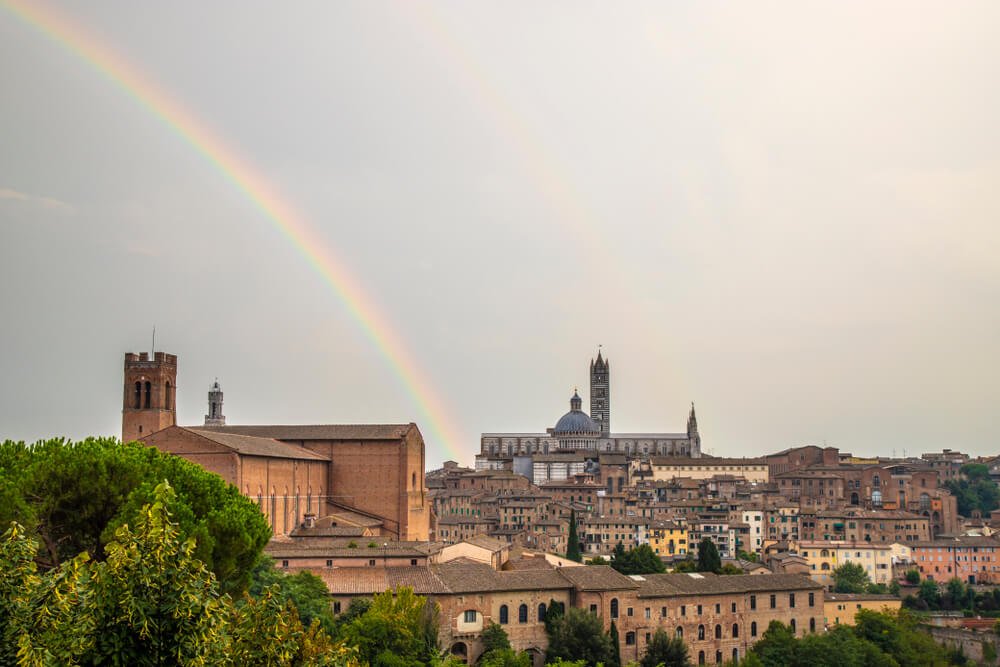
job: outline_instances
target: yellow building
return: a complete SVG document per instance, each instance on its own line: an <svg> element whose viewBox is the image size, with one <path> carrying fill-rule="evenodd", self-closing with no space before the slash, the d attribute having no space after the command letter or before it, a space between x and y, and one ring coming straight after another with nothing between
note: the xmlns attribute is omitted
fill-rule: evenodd
<svg viewBox="0 0 1000 667"><path fill-rule="evenodd" d="M810 569L810 577L831 591L833 583L832 571L846 563L853 563L863 567L870 581L876 584L891 584L892 578L893 549L888 545L873 545L866 542L816 541L802 541L797 544L798 553L806 559Z"/></svg>
<svg viewBox="0 0 1000 667"><path fill-rule="evenodd" d="M826 627L830 628L836 625L854 625L857 612L863 609L879 612L892 611L898 611L901 607L901 599L890 595L852 594L834 594L828 593L825 598L824 605L824 611Z"/></svg>
<svg viewBox="0 0 1000 667"><path fill-rule="evenodd" d="M650 546L658 556L665 557L684 555L688 554L688 544L689 536L687 528L679 523L671 521L657 521L649 526L648 539Z"/></svg>

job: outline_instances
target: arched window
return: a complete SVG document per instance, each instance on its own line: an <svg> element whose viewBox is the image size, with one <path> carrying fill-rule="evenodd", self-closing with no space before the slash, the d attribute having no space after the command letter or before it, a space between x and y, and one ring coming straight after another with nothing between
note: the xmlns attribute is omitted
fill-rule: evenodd
<svg viewBox="0 0 1000 667"><path fill-rule="evenodd" d="M929 494L925 493L921 493L919 500L919 505L920 509L925 511L930 509L930 498Z"/></svg>
<svg viewBox="0 0 1000 667"><path fill-rule="evenodd" d="M826 571L830 570L830 564L826 562L822 562L824 563L821 563L821 570Z"/></svg>
<svg viewBox="0 0 1000 667"><path fill-rule="evenodd" d="M882 496L881 491L875 489L872 493L872 502L873 506L880 507L882 504Z"/></svg>
<svg viewBox="0 0 1000 667"><path fill-rule="evenodd" d="M141 382L135 382L134 405L134 409L141 409Z"/></svg>
<svg viewBox="0 0 1000 667"><path fill-rule="evenodd" d="M794 618L790 620L790 628L793 634L797 633L796 622Z"/></svg>
<svg viewBox="0 0 1000 667"><path fill-rule="evenodd" d="M522 624L527 623L528 619L528 606L525 604L520 604L518 611L518 622Z"/></svg>
<svg viewBox="0 0 1000 667"><path fill-rule="evenodd" d="M874 487L880 487L880 477L877 473L873 477L873 482L872 482Z"/></svg>
<svg viewBox="0 0 1000 667"><path fill-rule="evenodd" d="M146 381L144 386L145 392L144 403L144 407L147 409L151 408L151 382Z"/></svg>
<svg viewBox="0 0 1000 667"><path fill-rule="evenodd" d="M545 620L547 610L546 609L546 604L542 603L538 605L538 622L544 622Z"/></svg>
<svg viewBox="0 0 1000 667"><path fill-rule="evenodd" d="M704 625L699 625L698 628L698 639L700 640L704 640L705 638L705 629Z"/></svg>
<svg viewBox="0 0 1000 667"><path fill-rule="evenodd" d="M732 661L734 664L738 662L739 658L739 649L737 648L733 648L732 653Z"/></svg>
<svg viewBox="0 0 1000 667"><path fill-rule="evenodd" d="M509 623L509 614L507 605L501 605L499 609L499 622L501 625L505 625Z"/></svg>
<svg viewBox="0 0 1000 667"><path fill-rule="evenodd" d="M722 626L718 624L715 627L715 638L717 639L721 639L722 637Z"/></svg>
<svg viewBox="0 0 1000 667"><path fill-rule="evenodd" d="M810 632L815 632L816 628L815 618L810 618L809 623L809 628Z"/></svg>
<svg viewBox="0 0 1000 667"><path fill-rule="evenodd" d="M705 652L703 651L699 651L698 660L698 664L701 665L705 664Z"/></svg>
<svg viewBox="0 0 1000 667"><path fill-rule="evenodd" d="M612 598L610 605L610 615L612 619L617 619L619 616L619 603L617 598Z"/></svg>
<svg viewBox="0 0 1000 667"><path fill-rule="evenodd" d="M172 389L171 384L168 380L165 384L164 407L165 409L170 410L172 405L172 398L171 391Z"/></svg>
<svg viewBox="0 0 1000 667"><path fill-rule="evenodd" d="M739 625L735 623L734 623L732 627L732 637L734 638L738 638L739 636Z"/></svg>
<svg viewBox="0 0 1000 667"><path fill-rule="evenodd" d="M752 621L754 622L751 622L750 633L751 637L756 637L757 635L757 625L756 621Z"/></svg>
<svg viewBox="0 0 1000 667"><path fill-rule="evenodd" d="M684 634L683 627L681 626L677 626L675 633L677 638L682 639Z"/></svg>
<svg viewBox="0 0 1000 667"><path fill-rule="evenodd" d="M721 649L716 651L715 663L718 664L722 664L723 661Z"/></svg>

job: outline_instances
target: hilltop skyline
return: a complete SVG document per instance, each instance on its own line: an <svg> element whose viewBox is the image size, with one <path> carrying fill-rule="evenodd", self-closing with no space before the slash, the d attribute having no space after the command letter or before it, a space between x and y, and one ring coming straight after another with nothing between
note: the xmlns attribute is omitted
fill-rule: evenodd
<svg viewBox="0 0 1000 667"><path fill-rule="evenodd" d="M417 423L427 442L428 465L450 458L470 463L482 433L545 429L557 420L599 346L614 365L616 431L682 430L690 402L696 404L706 454L747 456L811 442L861 454L903 455L953 448L977 455L997 452L1000 265L997 261L1000 166L1000 94L992 79L1000 54L990 29L1000 16L995 3L970 3L909 11L903 2L856 8L794 3L733 7L470 6L459 3L377 6L363 3L285 7L216 4L199 7L67 2L0 6L0 300L8 320L0 336L2 437L29 440L119 433L123 353L146 351L155 325L157 349L179 355L178 410L181 423L201 423L209 384L220 379L231 423Z"/></svg>

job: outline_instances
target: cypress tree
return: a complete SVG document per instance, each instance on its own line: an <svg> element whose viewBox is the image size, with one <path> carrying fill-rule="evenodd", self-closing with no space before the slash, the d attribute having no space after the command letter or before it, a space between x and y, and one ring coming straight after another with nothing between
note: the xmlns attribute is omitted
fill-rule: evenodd
<svg viewBox="0 0 1000 667"><path fill-rule="evenodd" d="M610 628L610 637L613 645L614 657L614 665L610 665L607 667L621 667L622 663L621 661L619 635L615 621L612 620Z"/></svg>
<svg viewBox="0 0 1000 667"><path fill-rule="evenodd" d="M575 510L571 510L570 522L566 558L576 562L582 562L582 555L579 540L577 534L577 530L575 516Z"/></svg>

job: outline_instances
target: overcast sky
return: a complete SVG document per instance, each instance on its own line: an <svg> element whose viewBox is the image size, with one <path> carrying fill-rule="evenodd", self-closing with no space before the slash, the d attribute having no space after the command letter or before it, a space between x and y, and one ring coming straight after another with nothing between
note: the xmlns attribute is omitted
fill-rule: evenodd
<svg viewBox="0 0 1000 667"><path fill-rule="evenodd" d="M428 464L455 457L471 464L482 431L543 431L566 411L574 386L587 398L587 365L601 343L611 363L614 431L683 431L690 401L696 402L705 452L749 456L804 443L827 443L858 454L914 454L949 447L980 455L1000 452L1000 48L999 3L669 3L77 2L47 5L87 30L229 144L303 215L319 243L340 257L409 350L443 409L432 418L455 426L456 442L435 439L411 394L336 293L264 215L191 146L95 68L17 17L0 2L0 437L31 440L58 435L120 434L123 353L148 349L154 324L157 348L179 355L179 423L202 422L209 383L220 378L229 423L348 423L417 421L428 440Z"/></svg>

